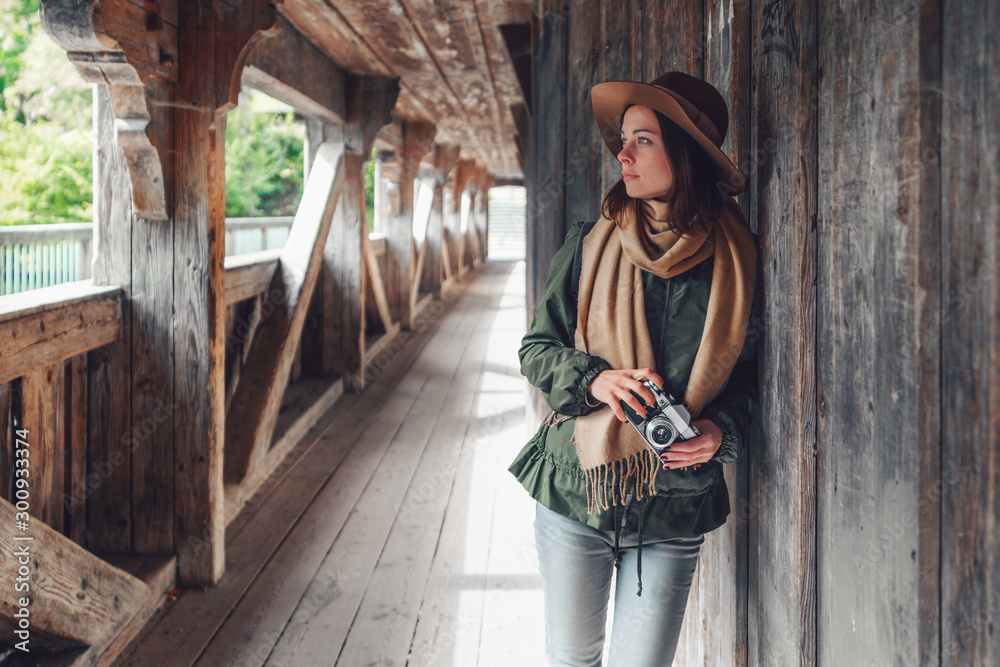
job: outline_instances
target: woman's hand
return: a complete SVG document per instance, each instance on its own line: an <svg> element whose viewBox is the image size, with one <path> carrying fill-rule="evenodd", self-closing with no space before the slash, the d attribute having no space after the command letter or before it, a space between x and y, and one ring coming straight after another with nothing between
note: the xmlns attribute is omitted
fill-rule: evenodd
<svg viewBox="0 0 1000 667"><path fill-rule="evenodd" d="M707 462L715 455L721 445L723 435L721 429L713 422L707 419L696 420L693 424L702 434L689 440L676 442L670 446L669 450L660 456L664 469L676 469Z"/></svg>
<svg viewBox="0 0 1000 667"><path fill-rule="evenodd" d="M642 369L606 370L597 375L588 387L587 391L597 400L609 405L618 419L622 422L627 422L627 418L619 401L624 401L639 415L644 417L647 412L639 400L632 392L639 395L646 404L652 406L656 404L655 395L640 381L644 379L650 380L660 388L663 384L663 379L650 368Z"/></svg>

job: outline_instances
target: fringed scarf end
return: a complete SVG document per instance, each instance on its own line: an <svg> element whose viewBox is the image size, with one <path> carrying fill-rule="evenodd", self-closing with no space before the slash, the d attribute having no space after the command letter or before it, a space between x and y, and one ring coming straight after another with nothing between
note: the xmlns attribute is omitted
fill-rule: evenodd
<svg viewBox="0 0 1000 667"><path fill-rule="evenodd" d="M585 476L588 514L593 514L605 511L612 507L622 506L627 495L629 478L635 478L635 497L639 500L656 494L656 481L657 461L655 455L646 450L618 460L592 468L583 470Z"/></svg>

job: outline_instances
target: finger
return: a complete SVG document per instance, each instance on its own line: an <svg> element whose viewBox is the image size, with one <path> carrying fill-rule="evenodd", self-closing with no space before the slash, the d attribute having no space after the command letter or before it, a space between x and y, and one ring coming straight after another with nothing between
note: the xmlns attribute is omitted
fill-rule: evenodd
<svg viewBox="0 0 1000 667"><path fill-rule="evenodd" d="M649 388L639 380L631 379L622 384L626 389L637 394L646 404L652 408L656 406L656 400L655 396ZM649 410L637 410L637 413L643 416L647 415Z"/></svg>
<svg viewBox="0 0 1000 667"><path fill-rule="evenodd" d="M641 374L641 378L652 381L658 388L662 389L664 384L662 377L657 374L653 369L645 368L638 371Z"/></svg>
<svg viewBox="0 0 1000 667"><path fill-rule="evenodd" d="M623 423L628 421L628 420L619 402L615 401L609 404L618 420Z"/></svg>
<svg viewBox="0 0 1000 667"><path fill-rule="evenodd" d="M642 406L642 403L632 394L630 393L621 399L626 404L631 408L633 412L643 418L646 416L647 412L646 408Z"/></svg>

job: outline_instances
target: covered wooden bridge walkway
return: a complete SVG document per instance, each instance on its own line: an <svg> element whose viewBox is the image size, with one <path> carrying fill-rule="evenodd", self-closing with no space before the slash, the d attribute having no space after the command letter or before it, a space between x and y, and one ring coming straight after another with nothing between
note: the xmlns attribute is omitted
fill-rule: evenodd
<svg viewBox="0 0 1000 667"><path fill-rule="evenodd" d="M344 397L318 419L293 448L282 466L227 527L227 572L216 588L178 592L148 624L132 650L115 664L145 667L156 665L401 665L454 666L535 664L543 646L541 594L532 529L533 507L504 467L523 443L526 386L518 371L516 351L524 328L524 275L522 262L490 263L449 290L421 316L405 346L385 349L379 377L362 392Z"/></svg>
<svg viewBox="0 0 1000 667"><path fill-rule="evenodd" d="M749 331L759 350L760 400L753 436L727 471L732 517L706 540L689 602L678 665L998 665L1000 660L1000 185L998 2L986 0L887 3L786 0L40 0L45 28L96 89L93 280L0 298L0 653L24 664L234 664L538 665L541 637L538 582L531 556L530 508L502 468L538 416L514 369L514 342L543 293L549 263L573 221L597 218L602 197L622 175L593 122L588 90L600 80L651 80L669 70L709 80L727 101L731 119L721 148L740 169L747 187L736 200L758 238L760 299ZM279 253L225 259L225 127L244 82L292 105L308 116L308 176L289 241ZM486 201L492 185L524 184L527 194L525 269L488 262ZM364 170L376 146L388 208L384 235L370 235L364 224Z"/></svg>

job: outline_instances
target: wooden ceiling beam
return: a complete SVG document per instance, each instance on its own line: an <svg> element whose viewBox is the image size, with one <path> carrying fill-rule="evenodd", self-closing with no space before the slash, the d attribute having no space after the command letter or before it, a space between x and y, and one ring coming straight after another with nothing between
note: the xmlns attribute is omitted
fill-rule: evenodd
<svg viewBox="0 0 1000 667"><path fill-rule="evenodd" d="M344 104L347 73L322 51L306 38L283 16L278 17L278 30L261 42L250 54L242 76L243 83L253 87L308 114L331 123L343 122L346 114Z"/></svg>

